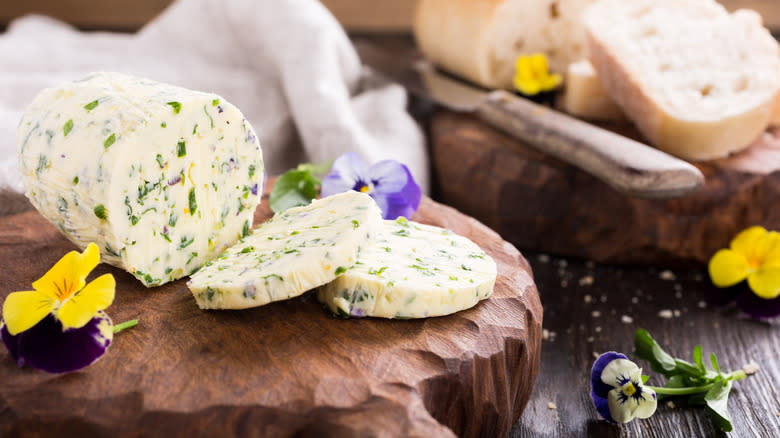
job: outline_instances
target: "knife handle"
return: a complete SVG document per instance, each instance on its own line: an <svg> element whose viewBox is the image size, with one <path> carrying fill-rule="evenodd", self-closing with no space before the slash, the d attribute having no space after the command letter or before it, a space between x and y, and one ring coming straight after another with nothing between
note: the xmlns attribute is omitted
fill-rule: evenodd
<svg viewBox="0 0 780 438"><path fill-rule="evenodd" d="M698 189L704 185L704 176L695 166L651 147L521 98L502 90L490 92L485 102L477 109L477 116L497 128L521 140L527 144L589 173L619 191L638 197L661 199L682 196Z"/></svg>

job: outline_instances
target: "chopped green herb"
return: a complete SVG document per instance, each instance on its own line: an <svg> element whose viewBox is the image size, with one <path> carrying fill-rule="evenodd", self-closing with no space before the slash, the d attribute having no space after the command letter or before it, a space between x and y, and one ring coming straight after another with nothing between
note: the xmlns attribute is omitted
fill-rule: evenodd
<svg viewBox="0 0 780 438"><path fill-rule="evenodd" d="M299 233L299 231L292 231L290 234L291 236L296 235L300 234Z"/></svg>
<svg viewBox="0 0 780 438"><path fill-rule="evenodd" d="M84 104L84 109L86 109L88 113L89 112L98 106L99 103L97 99L93 101L85 105Z"/></svg>
<svg viewBox="0 0 780 438"><path fill-rule="evenodd" d="M198 256L198 253L196 252L192 252L188 258L185 264L185 265L190 263L194 258Z"/></svg>
<svg viewBox="0 0 780 438"><path fill-rule="evenodd" d="M345 271L346 273L347 268L343 267L344 266L339 266L334 272L336 276L343 274Z"/></svg>
<svg viewBox="0 0 780 438"><path fill-rule="evenodd" d="M213 100L212 101L212 106L216 106L219 105L220 101L219 99L215 99Z"/></svg>
<svg viewBox="0 0 780 438"><path fill-rule="evenodd" d="M189 211L191 215L194 215L197 209L197 203L196 198L195 189L194 187L190 189L188 197L189 203Z"/></svg>
<svg viewBox="0 0 780 438"><path fill-rule="evenodd" d="M186 154L186 142L184 139L180 139L177 144L177 156L180 157L184 157Z"/></svg>
<svg viewBox="0 0 780 438"><path fill-rule="evenodd" d="M211 128L213 129L215 126L214 121L212 117L207 110L205 103L204 106L204 113L206 114L210 121Z"/></svg>
<svg viewBox="0 0 780 438"><path fill-rule="evenodd" d="M66 213L68 209L68 205L67 201L63 198L59 197L57 201L57 207L59 212L62 213Z"/></svg>
<svg viewBox="0 0 780 438"><path fill-rule="evenodd" d="M171 102L167 102L167 105L169 105L172 107L174 114L179 114L181 109L181 104L180 102L172 101Z"/></svg>
<svg viewBox="0 0 780 438"><path fill-rule="evenodd" d="M165 164L163 158L161 154L157 154L156 156L156 160L160 168L164 168L165 166Z"/></svg>
<svg viewBox="0 0 780 438"><path fill-rule="evenodd" d="M116 136L115 133L112 133L104 142L104 148L107 148L114 144L116 140Z"/></svg>
<svg viewBox="0 0 780 438"><path fill-rule="evenodd" d="M167 127L167 123L166 122L162 122L160 126L163 128L166 128Z"/></svg>
<svg viewBox="0 0 780 438"><path fill-rule="evenodd" d="M404 227L409 227L409 224L407 219L406 218L406 217L401 216L396 219L396 224L397 224Z"/></svg>
<svg viewBox="0 0 780 438"><path fill-rule="evenodd" d="M164 272L167 275L171 273L173 269L171 267L167 267Z"/></svg>
<svg viewBox="0 0 780 438"><path fill-rule="evenodd" d="M196 123L193 128L193 130L192 134L194 135L198 132L197 131L198 124Z"/></svg>
<svg viewBox="0 0 780 438"><path fill-rule="evenodd" d="M244 248L240 251L241 254L245 254L254 251L254 247L253 246L249 246Z"/></svg>
<svg viewBox="0 0 780 438"><path fill-rule="evenodd" d="M462 264L461 267L463 270L468 271L472 271L472 269L464 264Z"/></svg>
<svg viewBox="0 0 780 438"><path fill-rule="evenodd" d="M410 234L408 230L406 229L400 229L396 231L392 233L392 234L403 237L408 237Z"/></svg>
<svg viewBox="0 0 780 438"><path fill-rule="evenodd" d="M244 223L241 236L242 238L248 236L250 233L250 227L249 222L247 219Z"/></svg>
<svg viewBox="0 0 780 438"><path fill-rule="evenodd" d="M41 171L42 172L49 167L47 156L43 154L40 154L39 157L38 165L36 169L36 175L40 176Z"/></svg>
<svg viewBox="0 0 780 438"><path fill-rule="evenodd" d="M387 268L387 266L384 266L378 269L369 268L369 269L368 273L371 275L381 275Z"/></svg>
<svg viewBox="0 0 780 438"><path fill-rule="evenodd" d="M136 226L139 221L140 220L138 216L131 215L130 218L131 225Z"/></svg>
<svg viewBox="0 0 780 438"><path fill-rule="evenodd" d="M261 277L263 279L267 281L268 279L272 278L276 278L281 281L284 281L284 278L279 275L275 274L271 274Z"/></svg>
<svg viewBox="0 0 780 438"><path fill-rule="evenodd" d="M102 204L98 204L93 210L96 217L97 217L102 220L106 220L107 218L107 211L104 205Z"/></svg>
<svg viewBox="0 0 780 438"><path fill-rule="evenodd" d="M63 132L65 137L69 136L68 135L72 130L74 124L72 119L69 119L63 126Z"/></svg>
<svg viewBox="0 0 780 438"><path fill-rule="evenodd" d="M256 166L253 164L248 167L248 174L249 178L253 178L256 170Z"/></svg>
<svg viewBox="0 0 780 438"><path fill-rule="evenodd" d="M171 211L171 212L168 223L169 226L173 227L176 225L178 218L178 217L175 211Z"/></svg>
<svg viewBox="0 0 780 438"><path fill-rule="evenodd" d="M108 243L106 243L105 248L105 249L107 253L116 257L121 257L119 253L112 248Z"/></svg>
<svg viewBox="0 0 780 438"><path fill-rule="evenodd" d="M289 254L299 252L299 250L294 248L284 249L284 254Z"/></svg>
<svg viewBox="0 0 780 438"><path fill-rule="evenodd" d="M185 248L192 244L194 241L194 236L182 236L181 239L180 243L178 248L181 249Z"/></svg>
<svg viewBox="0 0 780 438"><path fill-rule="evenodd" d="M359 228L360 224L359 221L353 219L351 222L353 227L353 229L355 229Z"/></svg>
<svg viewBox="0 0 780 438"><path fill-rule="evenodd" d="M75 176L73 180L73 184L76 185L79 183L79 177L77 176Z"/></svg>

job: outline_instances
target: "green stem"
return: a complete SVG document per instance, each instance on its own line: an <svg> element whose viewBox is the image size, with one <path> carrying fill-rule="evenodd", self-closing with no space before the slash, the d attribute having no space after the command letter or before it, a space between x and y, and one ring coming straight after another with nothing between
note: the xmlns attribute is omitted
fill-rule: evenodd
<svg viewBox="0 0 780 438"><path fill-rule="evenodd" d="M132 319L134 320L129 320L122 323L118 324L113 327L113 333L115 334L127 329L131 328L137 325L138 321L137 319Z"/></svg>
<svg viewBox="0 0 780 438"><path fill-rule="evenodd" d="M696 394L709 391L714 386L715 382L709 384L695 387L689 387L671 388L651 386L647 385L645 387L653 390L658 394L670 395L675 396ZM747 377L746 373L742 370L738 370L723 376L723 380L741 380Z"/></svg>

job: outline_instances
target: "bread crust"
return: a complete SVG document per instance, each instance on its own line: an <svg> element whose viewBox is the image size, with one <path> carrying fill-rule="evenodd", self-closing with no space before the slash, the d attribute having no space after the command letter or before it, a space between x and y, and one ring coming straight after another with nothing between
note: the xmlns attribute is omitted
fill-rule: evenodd
<svg viewBox="0 0 780 438"><path fill-rule="evenodd" d="M505 0L419 0L415 12L413 28L418 46L430 61L452 73L470 80L486 88L498 88L502 86L491 74L489 60L491 51L488 40L496 10Z"/></svg>

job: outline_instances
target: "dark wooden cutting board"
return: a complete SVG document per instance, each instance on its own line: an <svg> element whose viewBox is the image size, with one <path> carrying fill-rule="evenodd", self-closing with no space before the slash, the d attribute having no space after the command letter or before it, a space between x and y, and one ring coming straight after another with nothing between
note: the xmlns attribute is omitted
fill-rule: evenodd
<svg viewBox="0 0 780 438"><path fill-rule="evenodd" d="M28 368L18 368L4 348L0 348L0 436L241 436L415 436L506 436L528 402L540 362L542 308L528 263L515 248L479 222L425 198L414 220L448 228L473 240L497 261L499 275L493 296L472 309L449 316L419 320L337 319L324 310L312 295L242 311L202 311L196 305L183 280L148 291L128 273L106 265L99 265L90 278L110 271L117 279L117 298L107 312L116 323L137 317L139 326L117 335L104 358L82 371L65 375L50 375ZM75 248L35 210L0 219L0 299L15 290L25 290L66 252ZM256 224L270 217L266 197L254 216Z"/></svg>
<svg viewBox="0 0 780 438"><path fill-rule="evenodd" d="M705 264L716 250L728 246L730 239L740 231L752 225L762 225L770 229L780 229L780 147L780 130L770 130L747 150L729 158L695 164L706 177L705 186L696 193L676 199L652 200L633 198L618 192L579 169L550 157L500 132L471 116L441 111L431 121L432 159L437 190L442 201L482 221L521 249L585 258L604 263L629 264L636 263L670 267ZM615 130L631 137L639 137L629 126L610 126Z"/></svg>

